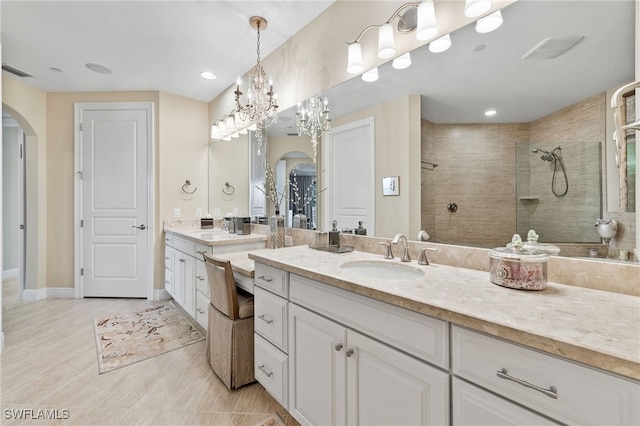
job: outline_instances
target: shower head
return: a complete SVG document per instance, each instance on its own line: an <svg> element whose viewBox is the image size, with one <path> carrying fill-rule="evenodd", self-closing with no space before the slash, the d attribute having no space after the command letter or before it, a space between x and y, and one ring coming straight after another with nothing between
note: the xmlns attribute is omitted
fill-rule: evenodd
<svg viewBox="0 0 640 426"><path fill-rule="evenodd" d="M543 161L545 161L551 162L555 161L555 155L551 152L549 152L535 147L531 149L532 153L538 153L540 152L544 154L540 157ZM559 149L559 146L558 148L555 149Z"/></svg>
<svg viewBox="0 0 640 426"><path fill-rule="evenodd" d="M541 156L541 159L544 161L552 162L555 161L555 156L552 154L546 153Z"/></svg>

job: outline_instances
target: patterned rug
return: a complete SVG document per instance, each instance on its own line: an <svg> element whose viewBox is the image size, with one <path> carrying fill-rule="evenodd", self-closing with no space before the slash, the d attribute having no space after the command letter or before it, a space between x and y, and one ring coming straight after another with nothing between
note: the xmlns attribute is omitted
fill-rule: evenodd
<svg viewBox="0 0 640 426"><path fill-rule="evenodd" d="M99 370L100 374L144 360L201 341L204 337L170 301L163 304L147 308L140 311L98 319L94 319L94 329L97 347Z"/></svg>
<svg viewBox="0 0 640 426"><path fill-rule="evenodd" d="M254 426L286 426L284 422L282 420L278 415L277 413L273 413L272 415L260 423Z"/></svg>

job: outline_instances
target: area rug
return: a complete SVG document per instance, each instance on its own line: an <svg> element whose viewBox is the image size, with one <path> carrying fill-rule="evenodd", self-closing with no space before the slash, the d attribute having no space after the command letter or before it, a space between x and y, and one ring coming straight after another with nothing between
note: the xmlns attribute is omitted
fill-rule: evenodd
<svg viewBox="0 0 640 426"><path fill-rule="evenodd" d="M162 304L134 312L94 320L94 329L97 347L99 371L100 374L144 360L203 340L205 336L170 302Z"/></svg>
<svg viewBox="0 0 640 426"><path fill-rule="evenodd" d="M282 420L278 415L279 414L274 413L266 419L254 426L286 426L284 422Z"/></svg>

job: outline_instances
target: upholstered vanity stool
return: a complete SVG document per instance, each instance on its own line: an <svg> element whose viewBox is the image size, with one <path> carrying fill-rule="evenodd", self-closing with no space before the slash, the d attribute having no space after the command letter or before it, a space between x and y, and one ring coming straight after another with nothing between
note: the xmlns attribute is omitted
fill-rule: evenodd
<svg viewBox="0 0 640 426"><path fill-rule="evenodd" d="M254 304L252 295L236 287L230 262L204 254L205 263L210 293L206 354L206 358L216 374L225 384L230 389L234 389L255 381L254 374Z"/></svg>

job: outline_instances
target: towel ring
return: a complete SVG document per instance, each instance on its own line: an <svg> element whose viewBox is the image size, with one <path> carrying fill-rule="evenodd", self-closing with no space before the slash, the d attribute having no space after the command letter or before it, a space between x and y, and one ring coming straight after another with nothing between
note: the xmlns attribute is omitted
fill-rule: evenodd
<svg viewBox="0 0 640 426"><path fill-rule="evenodd" d="M222 188L222 192L226 195L231 195L235 192L235 188L228 182L225 182L225 187Z"/></svg>
<svg viewBox="0 0 640 426"><path fill-rule="evenodd" d="M193 190L194 191L189 191L185 188L187 187L191 185L191 184L190 180L186 180L184 185L182 187L182 191L186 193L187 194L192 194L196 192L197 188L196 186Z"/></svg>

